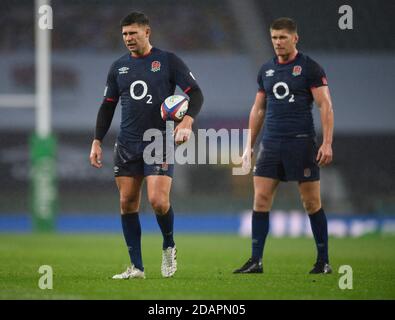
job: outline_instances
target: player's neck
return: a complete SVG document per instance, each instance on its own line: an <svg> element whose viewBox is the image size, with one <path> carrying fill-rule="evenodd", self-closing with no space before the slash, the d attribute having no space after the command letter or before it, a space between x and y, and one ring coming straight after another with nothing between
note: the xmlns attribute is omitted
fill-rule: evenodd
<svg viewBox="0 0 395 320"><path fill-rule="evenodd" d="M296 50L287 55L284 55L278 56L278 61L280 64L284 64L290 62L295 59L298 53L298 51L299 50L295 49Z"/></svg>
<svg viewBox="0 0 395 320"><path fill-rule="evenodd" d="M150 54L150 53L152 49L152 46L149 42L148 45L146 47L142 48L142 50L138 52L133 52L131 53L132 57L139 58L144 57Z"/></svg>

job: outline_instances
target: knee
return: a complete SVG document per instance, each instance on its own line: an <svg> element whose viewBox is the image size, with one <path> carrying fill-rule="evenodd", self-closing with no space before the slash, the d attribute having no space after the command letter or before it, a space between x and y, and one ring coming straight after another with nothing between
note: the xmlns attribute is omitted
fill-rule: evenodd
<svg viewBox="0 0 395 320"><path fill-rule="evenodd" d="M122 196L121 194L120 201L121 213L128 213L137 212L139 209L139 197L126 196Z"/></svg>
<svg viewBox="0 0 395 320"><path fill-rule="evenodd" d="M254 197L254 210L259 211L270 211L272 202L272 197L273 196L266 193L256 193Z"/></svg>
<svg viewBox="0 0 395 320"><path fill-rule="evenodd" d="M150 196L149 201L150 203L156 215L165 215L168 211L170 207L170 203L168 198L164 196L155 195L151 197Z"/></svg>
<svg viewBox="0 0 395 320"><path fill-rule="evenodd" d="M303 207L308 214L312 214L318 211L321 207L321 203L320 199L304 199L302 198Z"/></svg>

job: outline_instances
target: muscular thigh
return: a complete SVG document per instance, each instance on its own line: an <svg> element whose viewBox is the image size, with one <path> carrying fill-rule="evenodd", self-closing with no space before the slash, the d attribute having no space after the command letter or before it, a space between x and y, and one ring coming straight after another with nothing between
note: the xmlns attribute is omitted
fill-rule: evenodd
<svg viewBox="0 0 395 320"><path fill-rule="evenodd" d="M141 192L141 187L143 179L143 176L130 177L128 176L115 177L116 182L120 195L121 207L133 207L133 209L128 210L138 210L140 202Z"/></svg>
<svg viewBox="0 0 395 320"><path fill-rule="evenodd" d="M157 175L151 175L146 177L148 198L151 199L157 198L169 200L170 190L171 190L172 178L168 176L164 175L159 176Z"/></svg>
<svg viewBox="0 0 395 320"><path fill-rule="evenodd" d="M279 184L279 180L265 177L254 176L254 211L270 211L278 184Z"/></svg>

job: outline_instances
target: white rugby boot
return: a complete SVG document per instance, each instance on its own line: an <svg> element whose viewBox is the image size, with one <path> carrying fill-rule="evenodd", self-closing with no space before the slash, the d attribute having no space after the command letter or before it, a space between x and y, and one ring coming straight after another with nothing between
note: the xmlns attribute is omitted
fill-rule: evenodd
<svg viewBox="0 0 395 320"><path fill-rule="evenodd" d="M161 272L163 277L172 277L175 273L177 270L177 264L176 255L177 251L176 246L172 247L169 247L163 250L162 255L162 259Z"/></svg>
<svg viewBox="0 0 395 320"><path fill-rule="evenodd" d="M127 268L123 273L114 275L112 278L113 279L124 279L126 280L132 278L140 278L145 279L145 276L144 271L142 271L134 267L134 265L131 265L133 266Z"/></svg>

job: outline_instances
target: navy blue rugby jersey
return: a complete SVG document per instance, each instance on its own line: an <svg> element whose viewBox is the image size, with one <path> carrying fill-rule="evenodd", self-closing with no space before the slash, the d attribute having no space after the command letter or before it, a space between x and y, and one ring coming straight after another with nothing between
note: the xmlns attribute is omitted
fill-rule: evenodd
<svg viewBox="0 0 395 320"><path fill-rule="evenodd" d="M259 90L264 92L266 96L266 108L263 135L263 139L280 138L292 138L315 137L315 132L312 113L313 99L311 88L327 85L326 75L321 66L309 57L299 52L293 60L283 64L279 63L278 58L275 57L261 67L257 79Z"/></svg>
<svg viewBox="0 0 395 320"><path fill-rule="evenodd" d="M166 126L160 114L160 106L167 97L174 94L177 85L186 93L191 89L198 86L191 72L182 60L174 54L157 48L153 47L148 55L141 57L132 57L130 53L126 54L114 62L109 71L104 96L107 101L116 101L120 98L122 108L120 129L118 140L125 145L131 142L136 142L141 141L145 131L148 129L155 128L161 130L165 130Z"/></svg>

